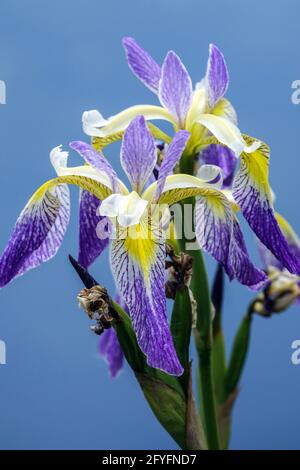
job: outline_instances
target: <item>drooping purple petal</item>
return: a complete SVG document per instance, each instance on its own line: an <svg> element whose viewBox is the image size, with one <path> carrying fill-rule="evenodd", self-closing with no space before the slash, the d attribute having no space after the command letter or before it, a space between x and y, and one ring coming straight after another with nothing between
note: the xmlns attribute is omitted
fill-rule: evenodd
<svg viewBox="0 0 300 470"><path fill-rule="evenodd" d="M95 150L92 145L86 143L82 141L74 141L69 144L70 148L74 149L76 151L83 157L85 161L100 172L105 172L109 179L111 183L113 191L117 191L118 187L118 183L117 176L114 170L106 158Z"/></svg>
<svg viewBox="0 0 300 470"><path fill-rule="evenodd" d="M30 269L34 268L53 257L56 253L61 244L68 225L70 213L70 207L69 190L66 185L60 185L50 189L46 187L37 191L25 207L19 217L14 228L12 235L0 259L0 287L3 287L16 277L21 275Z"/></svg>
<svg viewBox="0 0 300 470"><path fill-rule="evenodd" d="M187 142L190 136L190 133L186 131L178 131L171 142L168 147L162 163L159 169L158 175L157 186L155 197L155 201L157 201L162 193L163 189L167 176L171 174L173 170L181 156L185 148Z"/></svg>
<svg viewBox="0 0 300 470"><path fill-rule="evenodd" d="M157 160L157 155L154 140L146 124L144 116L137 116L130 123L124 135L121 150L121 164L131 183L134 190L140 193L143 187L153 171Z"/></svg>
<svg viewBox="0 0 300 470"><path fill-rule="evenodd" d="M200 160L205 164L210 164L218 166L222 169L223 173L223 188L227 188L231 186L233 180L234 174L238 159L237 158L233 151L228 148L221 145L216 144L212 144L203 150L200 156Z"/></svg>
<svg viewBox="0 0 300 470"><path fill-rule="evenodd" d="M261 288L266 283L267 279L265 273L255 267L249 258L242 233L237 220L233 213L229 202L214 201L212 198L200 197L196 200L195 219L195 230L197 239L200 247L212 255L224 268L230 279L236 279L241 283L254 290Z"/></svg>
<svg viewBox="0 0 300 470"><path fill-rule="evenodd" d="M123 367L124 356L121 348L114 328L109 328L102 333L100 337L99 344L99 353L107 363L110 371L111 377L114 378L116 377Z"/></svg>
<svg viewBox="0 0 300 470"><path fill-rule="evenodd" d="M181 375L183 371L176 354L168 324L164 283L165 267L165 241L158 239L137 239L114 240L112 244L111 257L111 265L117 286L127 305L139 346L146 356L149 365L162 370L171 375Z"/></svg>
<svg viewBox="0 0 300 470"><path fill-rule="evenodd" d="M171 50L167 55L163 63L161 77L159 87L159 98L162 104L172 115L178 123L179 128L184 128L187 113L191 104L192 96L192 84L191 79L185 67L178 56Z"/></svg>
<svg viewBox="0 0 300 470"><path fill-rule="evenodd" d="M104 331L100 337L99 344L99 352L100 354L108 364L111 376L114 378L116 377L123 367L124 355L122 350L115 331L112 327L109 329ZM122 308L126 313L129 313L126 304L118 292L115 297L116 301Z"/></svg>
<svg viewBox="0 0 300 470"><path fill-rule="evenodd" d="M83 267L87 268L91 265L107 246L109 242L109 236L111 232L111 224L107 218L99 215L99 208L101 203L98 198L97 198L88 191L83 190L81 193L80 202L79 227L79 252L78 261Z"/></svg>
<svg viewBox="0 0 300 470"><path fill-rule="evenodd" d="M209 49L209 55L206 74L206 83L208 94L208 103L211 110L224 95L228 87L229 79L229 75L226 63L223 55L219 49L213 44L210 44Z"/></svg>
<svg viewBox="0 0 300 470"><path fill-rule="evenodd" d="M283 234L288 245L290 251L296 259L300 259L300 242L298 237L291 226L283 216L276 212L275 214L276 220L282 233ZM258 250L264 269L266 270L271 267L274 267L282 271L284 269L284 265L265 247L259 239L257 239Z"/></svg>
<svg viewBox="0 0 300 470"><path fill-rule="evenodd" d="M233 195L249 225L260 240L272 253L280 262L287 269L294 274L300 274L300 258L290 248L280 228L275 216L271 198L271 194L268 183L268 155L263 146L256 151L250 154L242 154L241 166L233 181Z"/></svg>
<svg viewBox="0 0 300 470"><path fill-rule="evenodd" d="M125 37L122 42L124 47L129 67L136 76L153 92L157 94L158 92L160 76L161 76L161 68L151 56L142 48L138 44L133 38L129 37Z"/></svg>

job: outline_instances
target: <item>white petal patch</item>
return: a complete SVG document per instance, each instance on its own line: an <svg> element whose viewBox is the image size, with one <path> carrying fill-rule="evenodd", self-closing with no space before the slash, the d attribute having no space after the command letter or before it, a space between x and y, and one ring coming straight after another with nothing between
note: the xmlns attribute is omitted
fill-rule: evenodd
<svg viewBox="0 0 300 470"><path fill-rule="evenodd" d="M197 173L197 177L202 180L207 182L207 184L212 183L214 188L221 188L223 183L223 172L221 168L216 165L206 164L208 165L202 165L199 169Z"/></svg>
<svg viewBox="0 0 300 470"><path fill-rule="evenodd" d="M104 199L102 203L99 211L101 216L106 216L112 218L116 217L120 225L124 227L127 227L138 224L148 204L147 200L143 199L134 191L129 194L130 195L113 194L105 199Z"/></svg>
<svg viewBox="0 0 300 470"><path fill-rule="evenodd" d="M107 125L108 121L104 118L98 110L91 110L89 111L85 111L82 116L83 131L88 135L91 136L97 136L101 137L102 133L97 129Z"/></svg>

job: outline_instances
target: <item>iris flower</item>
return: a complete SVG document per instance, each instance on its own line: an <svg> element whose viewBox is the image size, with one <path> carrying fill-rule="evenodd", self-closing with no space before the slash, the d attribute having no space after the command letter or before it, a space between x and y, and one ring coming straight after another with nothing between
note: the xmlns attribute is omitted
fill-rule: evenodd
<svg viewBox="0 0 300 470"><path fill-rule="evenodd" d="M62 242L69 219L69 196L67 184L75 184L85 191L81 207L81 258L88 264L100 253L104 245L100 239L98 246L94 246L96 228L100 216L89 216L89 211L95 202L87 194L101 202L99 211L101 216L109 219L113 234L110 253L112 270L118 290L127 306L140 348L145 353L149 365L174 375L180 375L183 371L176 354L168 324L164 282L166 250L165 224L163 218L156 217L161 207L170 206L188 197L197 196L197 207L195 213L195 231L200 247L207 251L224 266L229 276L253 288L257 288L266 282L266 274L253 266L248 256L242 233L230 202L218 187L219 168L211 166L202 168L202 178L181 174L170 175L183 152L190 134L183 130L179 131L169 145L159 170L157 181L147 185L157 161L155 143L143 116L137 116L129 125L124 135L121 150L121 164L130 182L131 190L119 179L108 161L89 144L79 141L71 142L70 147L78 152L85 160L85 166L67 167L68 153L59 147L52 150L50 157L58 176L42 185L32 196L17 220L14 230L0 261L0 285L4 286L13 279L54 256ZM85 251L94 245L90 258Z"/></svg>
<svg viewBox="0 0 300 470"><path fill-rule="evenodd" d="M88 111L83 114L83 129L88 135L104 139L123 131L135 115L142 114L149 120L162 119L171 122L175 130L184 129L190 131L190 138L185 151L192 159L198 152L208 149L208 160L221 167L224 172L224 182L231 185L232 194L236 203L252 229L260 240L291 273L300 274L300 261L290 250L276 220L274 213L270 188L268 180L269 147L265 144L241 133L237 126L237 118L234 108L224 96L228 87L229 75L223 54L214 44L210 45L206 74L193 90L191 78L180 58L172 51L168 52L161 67L133 38L126 37L123 42L129 66L135 75L153 92L158 96L161 106L145 105L132 106L107 120L96 110ZM234 177L232 172L239 157L241 166ZM231 181L225 179L229 173Z"/></svg>

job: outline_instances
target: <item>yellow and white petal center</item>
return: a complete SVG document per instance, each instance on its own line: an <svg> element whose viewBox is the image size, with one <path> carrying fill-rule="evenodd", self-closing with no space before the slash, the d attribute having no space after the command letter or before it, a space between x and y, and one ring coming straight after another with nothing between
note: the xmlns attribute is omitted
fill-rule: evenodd
<svg viewBox="0 0 300 470"><path fill-rule="evenodd" d="M109 217L113 219L116 218L120 225L124 227L127 227L135 225L139 223L143 215L148 204L148 201L142 198L134 191L127 195L113 194L103 200L99 211L100 215Z"/></svg>

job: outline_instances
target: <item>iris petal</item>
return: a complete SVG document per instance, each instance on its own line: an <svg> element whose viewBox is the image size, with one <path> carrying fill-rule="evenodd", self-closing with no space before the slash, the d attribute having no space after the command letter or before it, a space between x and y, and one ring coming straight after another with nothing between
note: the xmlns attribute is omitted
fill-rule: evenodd
<svg viewBox="0 0 300 470"><path fill-rule="evenodd" d="M110 223L107 218L99 215L99 207L101 203L99 199L89 192L82 190L80 198L79 229L79 254L78 261L83 267L87 268L98 258L109 243ZM100 237L99 230L100 223L103 228L101 232L103 236Z"/></svg>
<svg viewBox="0 0 300 470"><path fill-rule="evenodd" d="M167 150L162 163L159 169L155 199L156 202L161 195L167 176L171 174L173 170L180 158L185 148L187 142L190 136L190 133L186 131L179 131L175 136L169 146Z"/></svg>
<svg viewBox="0 0 300 470"><path fill-rule="evenodd" d="M224 268L230 279L236 279L241 283L252 289L256 290L262 287L267 281L266 274L254 266L249 258L242 233L237 220L232 210L230 203L223 197L198 197L195 210L195 228L197 240L201 248L211 254Z"/></svg>
<svg viewBox="0 0 300 470"><path fill-rule="evenodd" d="M206 78L206 83L208 94L208 100L209 106L212 110L217 103L224 95L228 87L229 79L229 75L228 71L224 57L222 53L214 44L210 44L209 49L209 55L207 67Z"/></svg>
<svg viewBox="0 0 300 470"><path fill-rule="evenodd" d="M60 185L53 188L50 182L38 190L33 196L23 210L18 219L10 239L5 250L0 259L0 286L3 287L13 279L23 274L27 271L38 266L43 262L48 260L55 255L61 244L67 228L69 220L70 210L69 191L67 185Z"/></svg>
<svg viewBox="0 0 300 470"><path fill-rule="evenodd" d="M183 371L176 354L168 324L164 283L165 269L165 240L159 237L155 239L149 237L141 226L140 234L141 238L136 239L130 238L116 240L112 241L111 264L117 287L127 305L139 346L146 356L149 365L162 370L171 375L181 375Z"/></svg>
<svg viewBox="0 0 300 470"><path fill-rule="evenodd" d="M157 94L158 92L159 82L161 74L161 68L151 56L142 48L138 44L133 38L129 37L125 37L123 40L123 44L126 54L128 64L133 73L152 91Z"/></svg>
<svg viewBox="0 0 300 470"><path fill-rule="evenodd" d="M280 262L285 267L293 274L300 274L300 260L290 248L282 232L276 219L272 203L272 196L268 181L269 148L264 143L259 149L250 154L243 153L241 157L241 165L233 183L233 195L249 225L260 240L273 254ZM250 144L252 138L248 138Z"/></svg>
<svg viewBox="0 0 300 470"><path fill-rule="evenodd" d="M170 51L165 58L162 68L162 72L159 87L159 98L162 104L170 113L175 119L179 128L184 128L188 111L192 101L192 84L191 79L185 67L178 56L172 51Z"/></svg>
<svg viewBox="0 0 300 470"><path fill-rule="evenodd" d="M157 161L157 157L156 148L153 137L147 127L144 116L137 116L129 125L124 135L121 150L121 163L123 168L129 179L134 190L140 193L149 177L152 173Z"/></svg>

